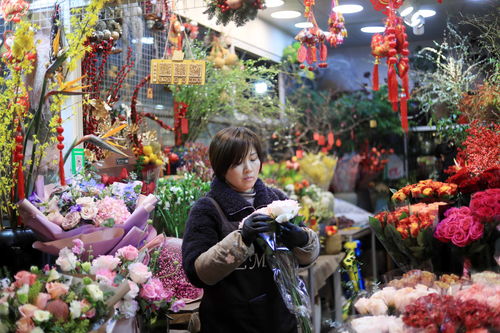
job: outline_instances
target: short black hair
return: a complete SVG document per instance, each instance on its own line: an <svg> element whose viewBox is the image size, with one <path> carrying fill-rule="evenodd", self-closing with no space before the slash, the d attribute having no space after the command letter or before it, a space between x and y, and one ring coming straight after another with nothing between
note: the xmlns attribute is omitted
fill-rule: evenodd
<svg viewBox="0 0 500 333"><path fill-rule="evenodd" d="M260 140L256 133L249 129L244 127L228 127L216 133L211 142L209 148L209 157L211 165L215 175L221 180L225 180L225 174L230 167L237 165L242 162L252 148L255 148L257 154L260 161L262 162L264 157Z"/></svg>

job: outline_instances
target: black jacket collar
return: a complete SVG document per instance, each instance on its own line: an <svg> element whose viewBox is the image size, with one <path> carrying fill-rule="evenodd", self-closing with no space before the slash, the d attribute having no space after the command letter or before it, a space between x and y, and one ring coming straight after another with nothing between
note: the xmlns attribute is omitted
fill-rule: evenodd
<svg viewBox="0 0 500 333"><path fill-rule="evenodd" d="M233 189L226 183L215 176L211 184L211 189L208 195L216 200L230 221L231 220L240 220L250 214L256 209L263 207L275 200L277 200L276 196L259 178L255 184L254 187L256 193L253 206L241 196L238 192Z"/></svg>

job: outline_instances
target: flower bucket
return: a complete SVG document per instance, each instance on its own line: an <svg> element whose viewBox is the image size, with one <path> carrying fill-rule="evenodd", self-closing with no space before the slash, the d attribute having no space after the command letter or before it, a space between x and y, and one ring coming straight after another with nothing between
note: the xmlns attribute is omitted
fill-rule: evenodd
<svg viewBox="0 0 500 333"><path fill-rule="evenodd" d="M338 232L333 235L329 236L326 237L325 242L325 253L331 255L337 254L341 252L342 248L342 239L341 235Z"/></svg>

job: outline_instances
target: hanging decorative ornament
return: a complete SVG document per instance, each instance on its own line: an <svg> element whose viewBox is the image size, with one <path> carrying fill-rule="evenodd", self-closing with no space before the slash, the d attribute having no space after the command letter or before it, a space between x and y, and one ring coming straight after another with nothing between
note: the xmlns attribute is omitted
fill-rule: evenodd
<svg viewBox="0 0 500 333"><path fill-rule="evenodd" d="M408 71L409 73L409 61L408 57L409 53L407 36L402 18L397 16L395 9L401 6L403 2L402 0L371 0L374 5L375 9L379 10L376 4L380 6L384 3L387 8L384 12L387 16L385 27L385 31L383 35L377 34L372 37L371 46L371 52L375 59L373 71L373 90L379 90L379 72L378 67L381 58L387 58L386 62L388 67L387 77L388 91L388 100L391 101L394 112L401 111L401 116L402 128L408 132L407 109L407 102L410 97ZM401 81L401 92L399 87L398 77Z"/></svg>
<svg viewBox="0 0 500 333"><path fill-rule="evenodd" d="M9 22L11 21L15 23L19 22L22 17L28 12L29 7L29 3L22 0L2 0L0 4L0 9L2 16L4 20Z"/></svg>
<svg viewBox="0 0 500 333"><path fill-rule="evenodd" d="M169 42L173 45L172 49L175 50L182 50L182 43L184 27L178 19L176 15L172 13L170 20L170 28L168 34L168 38Z"/></svg>
<svg viewBox="0 0 500 333"><path fill-rule="evenodd" d="M398 9L403 4L404 0L370 0L375 10L379 11L383 11L383 13L387 15L388 11L389 3L392 3L392 5L394 9Z"/></svg>
<svg viewBox="0 0 500 333"><path fill-rule="evenodd" d="M295 37L296 40L300 42L301 45L297 52L298 61L301 63L300 68L302 69L306 67L304 63L305 62L309 65L308 68L311 71L315 69L314 64L318 61L317 52L319 47L319 60L321 61L317 66L321 68L325 68L329 65L326 63L328 52L327 47L325 44L330 34L321 30L318 25L314 16L311 6L314 6L314 1L305 0L304 4L306 8L305 15L307 19L314 27L302 29Z"/></svg>
<svg viewBox="0 0 500 333"><path fill-rule="evenodd" d="M257 15L258 10L265 9L264 0L207 0L207 9L204 13L208 15L211 20L215 16L217 20L217 24L227 25L231 20L238 26L242 26L248 21L253 20Z"/></svg>
<svg viewBox="0 0 500 333"><path fill-rule="evenodd" d="M313 0L304 0L304 4L305 8L304 15L305 17L309 17L310 13L312 13L312 8L315 4L315 1Z"/></svg>
<svg viewBox="0 0 500 333"><path fill-rule="evenodd" d="M338 4L338 0L332 0L332 7L328 21L329 30L330 34L327 39L331 46L337 46L342 44L344 40L347 36L347 31L345 27L345 21L343 16L341 13L337 13L334 9Z"/></svg>

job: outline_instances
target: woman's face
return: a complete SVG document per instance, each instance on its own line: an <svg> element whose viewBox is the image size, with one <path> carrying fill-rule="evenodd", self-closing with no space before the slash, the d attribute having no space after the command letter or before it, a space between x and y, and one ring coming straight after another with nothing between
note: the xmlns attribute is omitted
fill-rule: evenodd
<svg viewBox="0 0 500 333"><path fill-rule="evenodd" d="M228 184L234 189L239 192L245 192L251 190L257 180L261 164L261 162L254 147L251 147L248 154L244 158L242 162L229 168L225 175L225 179Z"/></svg>

